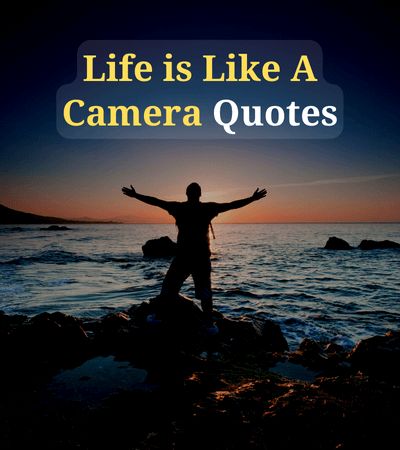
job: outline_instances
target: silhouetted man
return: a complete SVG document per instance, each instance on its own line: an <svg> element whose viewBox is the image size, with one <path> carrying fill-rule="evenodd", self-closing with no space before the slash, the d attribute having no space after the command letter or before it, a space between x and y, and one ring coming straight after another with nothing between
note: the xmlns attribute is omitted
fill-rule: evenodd
<svg viewBox="0 0 400 450"><path fill-rule="evenodd" d="M183 202L167 201L137 193L132 186L122 188L123 194L137 199L148 204L159 207L165 210L175 218L178 229L177 248L177 254L172 262L163 282L161 295L166 297L177 296L185 280L192 274L195 287L195 297L200 300L207 325L212 328L212 302L210 248L209 241L209 229L212 219L221 213L234 209L240 208L265 197L267 193L265 189L255 191L250 197L226 203L220 203L210 202L204 203L200 201L201 193L201 186L197 183L192 183L186 188L187 201Z"/></svg>

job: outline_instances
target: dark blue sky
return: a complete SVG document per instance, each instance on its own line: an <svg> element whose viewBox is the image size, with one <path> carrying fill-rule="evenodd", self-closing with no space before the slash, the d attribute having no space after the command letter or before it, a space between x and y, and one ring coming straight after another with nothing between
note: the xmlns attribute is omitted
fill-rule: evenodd
<svg viewBox="0 0 400 450"><path fill-rule="evenodd" d="M137 8L134 2L79 4L57 2L51 5L24 6L15 3L2 28L2 103L1 108L2 142L0 152L0 202L16 208L73 217L81 215L114 216L127 214L126 204L117 196L121 184L135 182L141 190L156 194L164 186L166 196L175 196L193 176L209 184L209 191L242 192L250 182L276 186L280 206L287 199L287 207L294 208L290 200L295 197L289 186L302 184L308 191L313 182L333 180L328 193L316 188L306 193L313 202L302 204L302 215L298 212L292 216L308 218L304 211L318 207L322 219L399 220L399 175L400 171L398 93L398 52L399 34L395 11L386 2L326 3L317 6L303 2L296 4L245 3L241 6L208 5L202 2L179 7L176 3ZM87 39L313 39L324 49L324 79L343 88L345 112L344 133L335 140L237 142L233 145L208 143L139 143L135 141L71 141L58 136L56 128L55 97L58 87L75 78L77 47ZM340 203L336 197L339 192L344 198L343 215L337 214ZM208 163L214 157L216 170L212 177ZM265 219L281 216L276 205L275 215L264 215ZM331 215L323 211L324 201ZM147 220L146 210L141 217Z"/></svg>

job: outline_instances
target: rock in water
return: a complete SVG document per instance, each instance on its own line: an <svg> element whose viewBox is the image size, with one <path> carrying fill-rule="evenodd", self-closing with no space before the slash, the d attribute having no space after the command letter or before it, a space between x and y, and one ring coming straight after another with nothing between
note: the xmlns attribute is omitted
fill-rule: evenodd
<svg viewBox="0 0 400 450"><path fill-rule="evenodd" d="M144 256L155 257L164 257L175 256L177 249L177 244L171 240L167 235L157 239L153 239L146 242L142 247L142 249Z"/></svg>
<svg viewBox="0 0 400 450"><path fill-rule="evenodd" d="M384 249L389 249L400 248L400 244L396 242L388 240L381 241L369 240L362 240L358 248L362 250Z"/></svg>
<svg viewBox="0 0 400 450"><path fill-rule="evenodd" d="M62 231L71 230L71 228L69 228L66 226L51 225L45 228L40 228L40 230L46 231L50 230L51 231Z"/></svg>
<svg viewBox="0 0 400 450"><path fill-rule="evenodd" d="M350 246L348 242L342 239L335 237L330 237L327 242L324 248L326 249L333 250L349 250L353 248L354 247Z"/></svg>
<svg viewBox="0 0 400 450"><path fill-rule="evenodd" d="M254 327L258 332L261 339L263 343L264 348L268 351L275 352L283 352L289 350L288 344L281 330L280 326L276 323L269 319L253 318L252 322Z"/></svg>

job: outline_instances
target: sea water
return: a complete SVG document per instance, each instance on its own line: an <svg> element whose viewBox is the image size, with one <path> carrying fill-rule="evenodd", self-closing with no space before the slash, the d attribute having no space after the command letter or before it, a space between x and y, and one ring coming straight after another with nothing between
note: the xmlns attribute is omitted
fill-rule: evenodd
<svg viewBox="0 0 400 450"><path fill-rule="evenodd" d="M292 349L305 337L321 340L331 340L349 347L361 339L399 328L400 310L400 250L344 251L330 251L322 249L330 236L341 237L356 247L362 239L388 239L400 242L400 224L386 224L214 224L216 239L212 241L213 286L215 307L224 314L231 316L252 315L269 318L279 323ZM175 225L131 224L69 225L70 230L60 231L41 230L43 225L0 226L0 309L8 313L37 314L44 311L60 311L84 318L101 316L110 311L123 310L157 295L171 259L153 259L143 257L141 247L147 240L167 235L175 240L177 231ZM188 296L194 298L193 281L189 278L181 291Z"/></svg>

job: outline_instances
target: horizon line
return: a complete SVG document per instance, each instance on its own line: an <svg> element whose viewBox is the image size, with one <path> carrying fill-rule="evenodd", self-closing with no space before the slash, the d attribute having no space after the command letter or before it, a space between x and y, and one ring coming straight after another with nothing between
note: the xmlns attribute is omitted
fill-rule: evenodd
<svg viewBox="0 0 400 450"><path fill-rule="evenodd" d="M263 222L214 222L213 226L214 225L246 225L269 224L400 224L400 220L395 220L393 221L295 221ZM176 225L172 222L119 222L118 225L132 224L141 225ZM105 222L102 223L106 224Z"/></svg>

